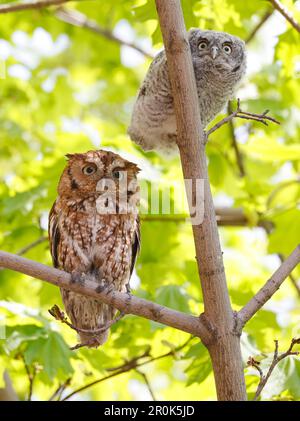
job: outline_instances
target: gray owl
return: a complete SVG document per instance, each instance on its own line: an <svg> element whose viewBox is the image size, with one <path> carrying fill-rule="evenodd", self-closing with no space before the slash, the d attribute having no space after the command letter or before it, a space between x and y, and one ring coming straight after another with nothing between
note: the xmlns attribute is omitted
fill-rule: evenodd
<svg viewBox="0 0 300 421"><path fill-rule="evenodd" d="M193 29L188 32L188 37L191 51L199 101L200 113L203 129L224 108L228 100L232 98L236 89L246 71L246 54L244 42L238 38L227 33L205 30ZM168 73L166 54L163 50L155 57L141 86L133 111L131 122L128 133L132 140L146 150L155 149L169 151L176 148L176 123L171 90Z"/></svg>

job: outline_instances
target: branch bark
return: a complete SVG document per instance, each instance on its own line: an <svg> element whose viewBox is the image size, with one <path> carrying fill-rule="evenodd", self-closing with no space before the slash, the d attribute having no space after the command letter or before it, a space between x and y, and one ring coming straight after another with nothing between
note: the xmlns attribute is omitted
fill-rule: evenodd
<svg viewBox="0 0 300 421"><path fill-rule="evenodd" d="M278 0L269 0L270 2L273 6L291 25L300 33L300 24L295 20L293 16L285 6L281 4L282 3Z"/></svg>
<svg viewBox="0 0 300 421"><path fill-rule="evenodd" d="M283 282L290 274L300 262L300 244L294 250L288 257L280 266L266 283L257 293L238 313L238 323L240 329L253 317L255 313L261 309L264 305L273 295L280 287Z"/></svg>
<svg viewBox="0 0 300 421"><path fill-rule="evenodd" d="M36 9L40 9L51 6L56 6L73 1L83 1L81 0L43 0L39 1L35 1L29 2L24 3L16 2L0 5L0 14L8 13L13 12Z"/></svg>
<svg viewBox="0 0 300 421"><path fill-rule="evenodd" d="M82 282L74 282L72 278L71 274L33 261L4 251L0 251L0 266L5 268L14 270L47 282L59 287L67 289L97 299L105 304L109 304L126 314L132 314L146 318L186 332L198 336L205 343L210 343L212 335L205 321L202 321L202 316L198 317L190 315L159 305L147 300L139 298L130 294L123 293L116 291L100 288L96 283L88 279L82 279Z"/></svg>
<svg viewBox="0 0 300 421"><path fill-rule="evenodd" d="M218 233L216 220L208 176L205 148L205 138L201 125L196 86L190 50L183 18L180 0L156 0L156 4L167 57L169 76L172 88L177 125L178 143L184 178L192 181L196 186L196 180L204 180L204 219L202 224L193 225L193 232L200 278L202 287L205 310L204 314L208 321L217 328L218 335L217 340L207 344L212 361L215 378L218 400L246 400L246 394L239 337L234 331L234 316L231 308ZM191 213L191 205L195 205L196 191L194 191L192 203L189 203ZM201 206L201 202L196 205Z"/></svg>

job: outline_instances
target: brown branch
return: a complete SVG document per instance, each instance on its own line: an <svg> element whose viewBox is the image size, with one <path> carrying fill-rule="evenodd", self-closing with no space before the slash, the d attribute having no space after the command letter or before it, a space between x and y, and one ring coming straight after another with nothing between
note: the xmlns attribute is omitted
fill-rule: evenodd
<svg viewBox="0 0 300 421"><path fill-rule="evenodd" d="M255 295L238 313L238 323L241 329L252 317L255 313L261 309L264 305L273 295L280 287L283 282L290 274L300 262L300 244L294 250L280 266L266 283Z"/></svg>
<svg viewBox="0 0 300 421"><path fill-rule="evenodd" d="M206 136L207 137L225 124L229 123L233 118L237 118L256 121L261 123L267 126L269 121L274 123L279 124L281 123L274 118L267 115L269 111L269 110L264 111L262 114L259 114L242 111L241 107L240 106L240 99L237 99L237 109L228 116L224 118L217 123L210 129L207 131Z"/></svg>
<svg viewBox="0 0 300 421"><path fill-rule="evenodd" d="M146 385L151 396L154 402L155 400L156 402L156 399L154 393L154 392L150 383L146 374L143 372L137 369L135 371L142 376Z"/></svg>
<svg viewBox="0 0 300 421"><path fill-rule="evenodd" d="M192 334L200 337L206 343L213 339L213 336L208 325L204 322L202 317L197 317L180 312L157 304L152 302L129 294L103 288L93 281L86 278L82 278L81 282L74 282L74 278L68 273L54 268L49 267L34 261L2 251L0 251L0 266L17 271L44 281L48 282L61 288L64 288L96 299L107 304L109 304L126 314L132 314L143 317Z"/></svg>
<svg viewBox="0 0 300 421"><path fill-rule="evenodd" d="M21 357L23 361L25 369L28 378L29 388L27 401L31 401L32 397L33 389L33 385L36 373L36 370L34 366L32 368L33 371L31 373L30 369L25 360L25 357L22 355Z"/></svg>
<svg viewBox="0 0 300 421"><path fill-rule="evenodd" d="M0 14L23 11L25 10L40 9L51 6L56 6L73 1L85 1L83 0L42 0L40 1L36 1L28 2L24 3L16 2L0 5Z"/></svg>
<svg viewBox="0 0 300 421"><path fill-rule="evenodd" d="M283 6L279 0L269 0L269 1L273 6L291 25L300 33L300 25L294 18L287 8L284 5Z"/></svg>
<svg viewBox="0 0 300 421"><path fill-rule="evenodd" d="M300 338L293 338L289 347L287 351L279 355L278 352L278 340L275 340L275 348L274 352L273 359L267 372L265 376L259 365L261 363L257 361L250 357L246 365L256 368L259 373L260 379L255 395L254 400L255 401L258 399L262 391L269 379L274 369L279 362L285 358L292 355L299 355L300 352L296 351L296 352L292 350L296 344L300 344Z"/></svg>
<svg viewBox="0 0 300 421"><path fill-rule="evenodd" d="M33 248L44 242L45 242L49 239L45 236L41 236L41 237L24 247L19 250L16 254L20 256L24 255L25 254Z"/></svg>
<svg viewBox="0 0 300 421"><path fill-rule="evenodd" d="M115 377L119 375L132 370L165 358L170 356L174 356L187 345L191 341L193 337L190 337L189 339L179 346L173 349L168 352L155 357L151 357L149 348L140 356L132 358L131 360L127 361L121 366L110 369L105 369L108 371L114 371L113 373L103 377L95 380L75 390L61 400L66 401L76 394L88 389L111 378ZM149 359L145 361L141 362L139 361L149 356Z"/></svg>
<svg viewBox="0 0 300 421"><path fill-rule="evenodd" d="M55 15L58 19L69 24L79 27L84 28L92 32L104 37L109 40L117 43L131 48L137 51L146 57L153 59L153 55L137 45L137 44L126 41L121 38L117 36L110 30L102 27L96 22L88 18L83 14L77 11L73 10L68 10L64 8L60 8L56 10Z"/></svg>
<svg viewBox="0 0 300 421"><path fill-rule="evenodd" d="M57 396L57 400L59 401L61 397L62 394L66 388L67 387L69 386L71 382L71 378L68 378L64 383L60 383L58 387L50 397L48 400L49 401L53 401Z"/></svg>
<svg viewBox="0 0 300 421"><path fill-rule="evenodd" d="M267 10L261 19L253 29L245 40L246 45L247 44L250 43L257 33L261 28L273 14L273 10Z"/></svg>

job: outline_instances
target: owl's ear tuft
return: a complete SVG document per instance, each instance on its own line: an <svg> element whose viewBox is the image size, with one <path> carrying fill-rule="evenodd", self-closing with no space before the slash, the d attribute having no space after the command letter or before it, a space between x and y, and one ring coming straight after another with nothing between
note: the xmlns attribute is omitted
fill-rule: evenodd
<svg viewBox="0 0 300 421"><path fill-rule="evenodd" d="M198 28L191 28L188 32L188 40L191 41L195 39L196 38L198 38L201 32L202 31Z"/></svg>
<svg viewBox="0 0 300 421"><path fill-rule="evenodd" d="M67 154L64 156L68 159L66 160L69 160L75 156L75 154Z"/></svg>

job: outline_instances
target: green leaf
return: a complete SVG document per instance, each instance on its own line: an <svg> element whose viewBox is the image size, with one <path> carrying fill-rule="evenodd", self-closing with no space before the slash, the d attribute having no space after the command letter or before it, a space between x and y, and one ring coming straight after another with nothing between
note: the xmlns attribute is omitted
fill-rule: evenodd
<svg viewBox="0 0 300 421"><path fill-rule="evenodd" d="M61 335L56 332L49 332L48 337L46 338L40 338L33 342L30 342L24 354L25 360L28 365L32 365L34 363L38 363L43 366L43 372L45 381L50 382L55 378L63 379L69 376L73 373L73 369L70 363L70 358L72 357L72 353Z"/></svg>
<svg viewBox="0 0 300 421"><path fill-rule="evenodd" d="M158 289L156 295L156 301L157 303L186 313L190 311L188 301L188 297L182 289L175 285L167 285Z"/></svg>

